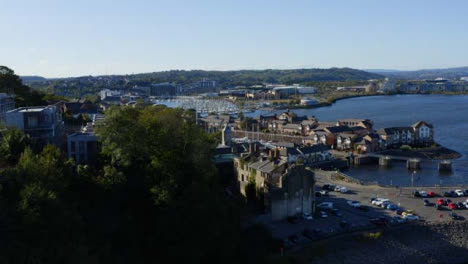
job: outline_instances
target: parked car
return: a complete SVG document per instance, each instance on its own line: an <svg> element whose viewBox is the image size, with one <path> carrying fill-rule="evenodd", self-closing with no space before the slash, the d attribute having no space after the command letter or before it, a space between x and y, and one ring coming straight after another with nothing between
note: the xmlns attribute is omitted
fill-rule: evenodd
<svg viewBox="0 0 468 264"><path fill-rule="evenodd" d="M394 223L403 223L407 221L400 216L394 216L391 221Z"/></svg>
<svg viewBox="0 0 468 264"><path fill-rule="evenodd" d="M405 211L404 210L400 208L401 209L398 209L394 212L398 215L402 215Z"/></svg>
<svg viewBox="0 0 468 264"><path fill-rule="evenodd" d="M438 204L435 204L436 211L437 210L442 210L442 205Z"/></svg>
<svg viewBox="0 0 468 264"><path fill-rule="evenodd" d="M352 207L357 208L361 206L360 202L356 201L349 200L348 199L347 204Z"/></svg>
<svg viewBox="0 0 468 264"><path fill-rule="evenodd" d="M373 202L372 200L372 204L379 206L384 202L389 201L389 199L381 198L376 198Z"/></svg>
<svg viewBox="0 0 468 264"><path fill-rule="evenodd" d="M340 189L343 187L339 186L336 186L334 189L335 192L340 192Z"/></svg>
<svg viewBox="0 0 468 264"><path fill-rule="evenodd" d="M419 194L420 197L428 197L428 196L427 192L423 191L420 191Z"/></svg>
<svg viewBox="0 0 468 264"><path fill-rule="evenodd" d="M409 221L416 221L420 219L419 216L412 214L406 214L405 216L404 214L404 219L408 220Z"/></svg>
<svg viewBox="0 0 468 264"><path fill-rule="evenodd" d="M322 190L320 191L316 191L315 194L316 197L328 196L328 191Z"/></svg>
<svg viewBox="0 0 468 264"><path fill-rule="evenodd" d="M339 190L340 193L347 193L348 191L349 190L345 187L341 187Z"/></svg>
<svg viewBox="0 0 468 264"><path fill-rule="evenodd" d="M444 196L447 197L457 197L457 194L452 190L444 192Z"/></svg>
<svg viewBox="0 0 468 264"><path fill-rule="evenodd" d="M435 197L436 195L436 193L432 191L428 191L430 192L427 192L428 197Z"/></svg>
<svg viewBox="0 0 468 264"><path fill-rule="evenodd" d="M452 202L450 199L448 199L446 200L447 204L448 204Z"/></svg>
<svg viewBox="0 0 468 264"><path fill-rule="evenodd" d="M456 209L457 209L457 205L456 204L451 202L451 203L448 204L448 208L453 210Z"/></svg>
<svg viewBox="0 0 468 264"><path fill-rule="evenodd" d="M465 189L464 191L464 195L467 196L468 196L468 189Z"/></svg>
<svg viewBox="0 0 468 264"><path fill-rule="evenodd" d="M319 212L321 218L327 218L328 216L328 214L326 212L322 211Z"/></svg>
<svg viewBox="0 0 468 264"><path fill-rule="evenodd" d="M413 197L420 197L420 192L418 190L414 190L412 193Z"/></svg>
<svg viewBox="0 0 468 264"><path fill-rule="evenodd" d="M447 205L447 203L444 199L440 198L438 198L436 202L437 204L443 206Z"/></svg>
<svg viewBox="0 0 468 264"><path fill-rule="evenodd" d="M457 205L457 209L465 209L465 205L461 202L457 202L456 205Z"/></svg>
<svg viewBox="0 0 468 264"><path fill-rule="evenodd" d="M424 202L424 206L433 206L433 202L432 204L429 200L425 199L422 201Z"/></svg>
<svg viewBox="0 0 468 264"><path fill-rule="evenodd" d="M322 189L325 190L330 190L330 184L324 184L323 186L322 184Z"/></svg>
<svg viewBox="0 0 468 264"><path fill-rule="evenodd" d="M393 204L388 204L390 205L387 205L386 209L393 211L397 210L399 207L397 205Z"/></svg>
<svg viewBox="0 0 468 264"><path fill-rule="evenodd" d="M314 219L313 218L311 214L309 213L303 213L303 219L310 221Z"/></svg>
<svg viewBox="0 0 468 264"><path fill-rule="evenodd" d="M387 205L391 204L391 201L386 201L382 202L379 206L382 208L386 208L387 206Z"/></svg>
<svg viewBox="0 0 468 264"><path fill-rule="evenodd" d="M463 206L464 205L467 210L468 208L468 202L463 202Z"/></svg>
<svg viewBox="0 0 468 264"><path fill-rule="evenodd" d="M460 216L457 214L453 212L448 214L450 215L449 216L454 220L464 220L464 217Z"/></svg>
<svg viewBox="0 0 468 264"><path fill-rule="evenodd" d="M459 197L465 196L465 194L463 190L459 189L457 189L456 191L455 189L455 194Z"/></svg>
<svg viewBox="0 0 468 264"><path fill-rule="evenodd" d="M340 212L342 211L337 210L339 209L334 208L332 210L331 208L331 213L335 215L335 216L342 217L343 217L343 213Z"/></svg>
<svg viewBox="0 0 468 264"><path fill-rule="evenodd" d="M333 203L331 202L324 202L319 204L318 203L317 208L324 209L332 209L333 207Z"/></svg>

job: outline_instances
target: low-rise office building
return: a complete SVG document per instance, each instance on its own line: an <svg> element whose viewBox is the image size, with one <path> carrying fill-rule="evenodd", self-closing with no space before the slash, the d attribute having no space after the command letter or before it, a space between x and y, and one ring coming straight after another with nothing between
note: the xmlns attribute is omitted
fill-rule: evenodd
<svg viewBox="0 0 468 264"><path fill-rule="evenodd" d="M98 145L98 140L96 134L89 132L78 132L80 133L75 133L68 136L67 141L68 157L74 159L77 164L95 164L97 154L99 150Z"/></svg>
<svg viewBox="0 0 468 264"><path fill-rule="evenodd" d="M5 120L6 126L15 127L21 130L32 138L37 140L44 144L54 144L60 147L63 130L63 124L62 117L56 106L38 106L36 107L23 107L12 110L6 113Z"/></svg>

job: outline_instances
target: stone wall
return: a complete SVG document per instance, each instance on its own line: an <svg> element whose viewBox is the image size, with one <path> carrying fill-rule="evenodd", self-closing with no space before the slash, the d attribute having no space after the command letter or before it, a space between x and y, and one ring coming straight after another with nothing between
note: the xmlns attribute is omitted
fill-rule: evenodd
<svg viewBox="0 0 468 264"><path fill-rule="evenodd" d="M302 165L296 165L289 168L285 174L281 177L282 184L282 188L273 188L268 191L268 196L272 218L273 221L283 220L289 216L301 215L303 213L312 213L315 203L315 187L314 174L312 171L308 170Z"/></svg>

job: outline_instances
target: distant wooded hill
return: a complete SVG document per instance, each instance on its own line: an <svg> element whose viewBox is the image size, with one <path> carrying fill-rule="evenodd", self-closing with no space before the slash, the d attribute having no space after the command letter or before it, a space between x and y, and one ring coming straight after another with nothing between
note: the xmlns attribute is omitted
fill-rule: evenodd
<svg viewBox="0 0 468 264"><path fill-rule="evenodd" d="M47 79L43 77L39 76L20 76L20 79L24 82L22 83L27 83L39 81L47 81Z"/></svg>
<svg viewBox="0 0 468 264"><path fill-rule="evenodd" d="M281 83L286 84L312 82L315 81L335 81L358 80L381 79L382 75L355 69L347 68L331 68L329 69L305 69L275 70L271 69L265 70L249 70L227 71L205 71L201 70L181 71L177 70L134 75L135 78L143 80L150 80L154 82L164 82L168 81L180 83L190 83L198 81L202 78L206 77L217 81L222 85L249 85L263 83Z"/></svg>
<svg viewBox="0 0 468 264"><path fill-rule="evenodd" d="M27 84L36 89L43 89L49 92L61 95L70 96L79 96L84 94L95 93L100 90L105 88L116 89L129 89L136 85L141 86L148 86L154 83L172 82L183 85L197 82L205 78L217 81L219 87L224 88L239 86L247 86L264 83L298 84L333 81L350 81L376 79L384 79L383 75L377 74L355 69L347 68L331 68L329 69L318 69L262 70L215 71L193 70L188 71L184 70L175 70L159 72L124 75L90 76L56 79L50 79L34 81L29 81Z"/></svg>
<svg viewBox="0 0 468 264"><path fill-rule="evenodd" d="M436 69L427 69L412 71L387 70L382 69L370 70L366 70L366 71L375 73L383 75L389 77L400 79L412 79L416 80L431 79L439 78L440 77L448 79L458 79L462 77L468 77L468 67L456 67L458 68Z"/></svg>

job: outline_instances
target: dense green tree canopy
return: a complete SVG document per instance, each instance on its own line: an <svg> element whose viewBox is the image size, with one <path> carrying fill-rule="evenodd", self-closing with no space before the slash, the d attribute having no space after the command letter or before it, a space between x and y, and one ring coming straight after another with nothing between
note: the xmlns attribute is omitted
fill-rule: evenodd
<svg viewBox="0 0 468 264"><path fill-rule="evenodd" d="M95 167L75 166L71 160L67 160L59 150L49 145L38 151L31 150L29 139L16 130L5 130L0 143L1 153L8 156L8 166L0 166L0 203L2 210L0 217L0 226L4 227L0 244L0 262L5 263L177 263L181 262L200 263L239 263L245 259L264 260L265 252L270 252L270 244L252 245L248 241L255 232L248 235L240 230L240 211L236 200L228 197L212 160L214 152L215 140L194 123L193 114L182 110L140 105L136 107L115 107L108 110L104 122L97 129L102 146L99 161ZM262 239L268 240L268 235L262 235Z"/></svg>

